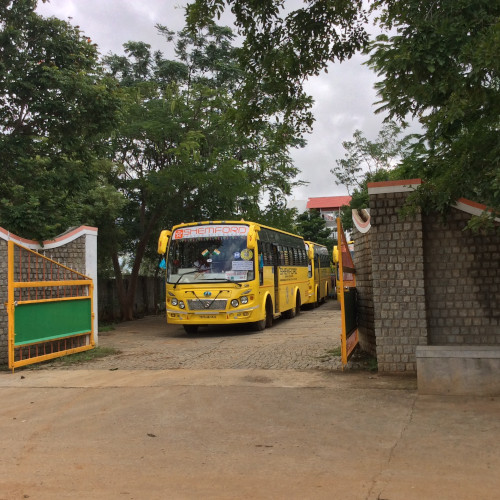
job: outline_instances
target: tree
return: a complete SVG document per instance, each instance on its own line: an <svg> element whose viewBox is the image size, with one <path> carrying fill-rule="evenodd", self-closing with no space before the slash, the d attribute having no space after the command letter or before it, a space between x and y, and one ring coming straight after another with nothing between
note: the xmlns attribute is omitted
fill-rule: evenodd
<svg viewBox="0 0 500 500"><path fill-rule="evenodd" d="M329 2L323 0L309 1L305 7L292 10L286 8L284 0L272 0L257 2L250 0L194 0L187 8L187 25L193 30L205 26L212 18L219 17L226 7L233 13L238 33L245 36L242 48L238 53L241 65L249 73L240 91L240 113L245 117L239 124L249 128L260 122L262 113L281 114L282 122L293 130L302 134L310 130L314 119L310 111L312 100L303 90L303 84L306 79L325 70L329 61L342 61L348 59L357 51L364 47L368 39L364 26L365 18L361 0L344 0Z"/></svg>
<svg viewBox="0 0 500 500"><path fill-rule="evenodd" d="M34 12L37 2L33 0L20 0L13 2L3 0L0 4L0 163L2 167L2 177L0 183L0 224L24 236L42 240L54 236L73 225L92 222L95 213L88 207L100 195L95 191L102 183L111 164L102 161L105 144L103 140L116 124L120 101L114 80L105 76L99 63L96 46L76 28L63 21L53 18L45 19ZM103 203L109 208L105 199L101 197L101 209Z"/></svg>
<svg viewBox="0 0 500 500"><path fill-rule="evenodd" d="M500 143L498 139L500 109L499 74L500 31L499 26L500 4L486 0L391 1L381 0L374 3L374 8L381 9L379 20L381 26L394 34L379 36L371 47L369 64L382 78L377 87L381 106L379 110L388 113L390 118L404 120L409 114L418 118L424 130L412 156L404 164L406 175L423 177L426 181L415 198L425 205L443 212L460 195L485 204L500 214Z"/></svg>
<svg viewBox="0 0 500 500"><path fill-rule="evenodd" d="M414 136L410 135L400 138L399 137L403 129L394 122L389 122L384 124L375 142L369 141L360 130L356 130L353 135L353 141L344 141L342 145L346 151L345 157L336 161L337 166L330 171L336 178L336 184L345 186L350 196L355 191L362 189L366 182L366 177L374 178L381 171L386 172L395 168L408 154L408 149Z"/></svg>
<svg viewBox="0 0 500 500"><path fill-rule="evenodd" d="M141 42L125 43L125 56L111 55L106 60L110 73L119 80L128 97L123 122L112 141L113 159L117 168L114 184L127 200L122 213L108 236L123 320L133 317L133 303L137 280L144 258L151 262L160 229L191 220L229 220L244 217L263 222L270 213L276 215L285 195L289 194L297 172L289 156L289 148L301 142L291 134L285 137L283 126L268 116L253 127L252 133L243 133L234 123L238 109L237 92L245 77L237 62L231 42L233 37L231 30L211 24L208 28L195 34L182 31L176 35L164 26L157 26L169 42L174 42L177 60L166 60L159 51L152 54L149 45ZM123 284L123 258L132 256L128 289ZM261 209L259 205L266 197L269 201L268 206Z"/></svg>
<svg viewBox="0 0 500 500"><path fill-rule="evenodd" d="M307 241L312 241L327 246L330 254L332 250L334 243L331 232L326 226L326 223L317 210L309 210L299 214L296 218L296 232L300 235Z"/></svg>
<svg viewBox="0 0 500 500"><path fill-rule="evenodd" d="M499 4L488 0L377 0L372 7L372 12L378 12L377 24L383 29L391 30L391 35L381 35L369 49L370 57L369 64L382 78L377 86L381 105L378 111L387 113L389 119L404 121L411 115L421 121L424 131L405 167L409 177L419 176L426 180L414 201L443 212L460 195L489 205L498 216L500 209L500 181L498 128L500 111L499 75L500 53ZM312 122L306 102L293 100L301 92L303 79L313 75L325 68L328 61L341 61L365 46L367 39L361 2L329 2L322 0L311 0L306 7L283 16L284 2L280 0L257 2L249 0L195 0L187 12L190 26L200 25L205 20L220 14L226 6L230 6L240 32L245 35L242 58L256 74L263 76L273 90L273 102L289 116L292 127L311 126ZM253 85L252 89L265 93L265 89Z"/></svg>
<svg viewBox="0 0 500 500"><path fill-rule="evenodd" d="M344 158L336 160L337 166L330 170L336 179L335 184L344 186L352 197L350 204L342 208L342 224L345 229L353 228L352 217L352 209L368 208L369 202L367 183L402 178L398 167L410 154L415 135L408 135L401 138L402 128L394 122L384 124L375 141L369 141L360 130L356 130L353 135L353 141L346 141L342 143L346 153Z"/></svg>

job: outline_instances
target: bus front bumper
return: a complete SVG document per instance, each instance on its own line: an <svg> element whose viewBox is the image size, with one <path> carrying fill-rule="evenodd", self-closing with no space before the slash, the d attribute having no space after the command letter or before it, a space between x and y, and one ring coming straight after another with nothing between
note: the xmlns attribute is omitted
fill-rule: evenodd
<svg viewBox="0 0 500 500"><path fill-rule="evenodd" d="M173 324L196 324L200 325L219 324L244 323L258 321L260 306L253 306L253 307L237 309L229 311L212 311L208 310L198 311L192 311L167 309L166 313L167 317L167 322Z"/></svg>

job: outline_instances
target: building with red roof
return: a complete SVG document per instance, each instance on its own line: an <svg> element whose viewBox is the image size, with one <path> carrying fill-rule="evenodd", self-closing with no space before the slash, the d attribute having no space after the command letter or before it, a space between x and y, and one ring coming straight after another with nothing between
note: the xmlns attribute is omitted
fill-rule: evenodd
<svg viewBox="0 0 500 500"><path fill-rule="evenodd" d="M317 197L309 198L305 207L309 210L318 210L323 218L326 222L326 227L328 227L336 238L336 218L340 216L341 207L349 204L352 198L351 196L332 196L328 197Z"/></svg>

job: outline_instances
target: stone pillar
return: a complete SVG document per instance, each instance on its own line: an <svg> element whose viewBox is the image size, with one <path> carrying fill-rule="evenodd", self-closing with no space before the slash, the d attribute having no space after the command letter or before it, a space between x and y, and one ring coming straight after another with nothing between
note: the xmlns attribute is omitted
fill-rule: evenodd
<svg viewBox="0 0 500 500"><path fill-rule="evenodd" d="M418 180L372 183L368 184L370 199L372 265L374 315L378 368L379 372L416 372L416 346L427 345L427 329L424 272L424 258L422 217L420 212L404 220L400 219L399 212L409 194L422 181Z"/></svg>

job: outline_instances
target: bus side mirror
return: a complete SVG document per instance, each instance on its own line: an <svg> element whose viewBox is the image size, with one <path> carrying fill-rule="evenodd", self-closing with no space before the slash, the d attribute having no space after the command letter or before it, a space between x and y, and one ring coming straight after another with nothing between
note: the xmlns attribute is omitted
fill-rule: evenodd
<svg viewBox="0 0 500 500"><path fill-rule="evenodd" d="M313 260L314 258L314 249L312 245L310 245L308 249L308 256L309 260Z"/></svg>
<svg viewBox="0 0 500 500"><path fill-rule="evenodd" d="M165 254L170 236L172 235L172 232L168 230L163 230L160 234L159 238L158 243L157 253L161 255Z"/></svg>
<svg viewBox="0 0 500 500"><path fill-rule="evenodd" d="M260 228L256 226L249 227L249 231L247 235L247 248L250 249L254 250L257 246L257 232Z"/></svg>

